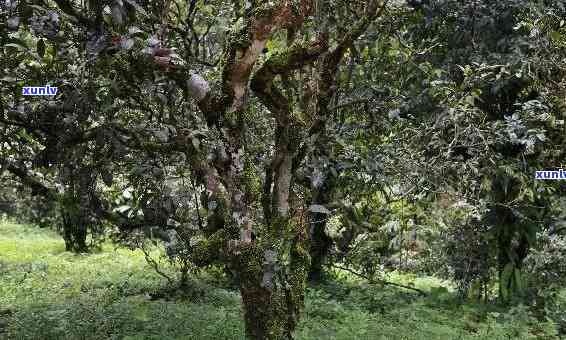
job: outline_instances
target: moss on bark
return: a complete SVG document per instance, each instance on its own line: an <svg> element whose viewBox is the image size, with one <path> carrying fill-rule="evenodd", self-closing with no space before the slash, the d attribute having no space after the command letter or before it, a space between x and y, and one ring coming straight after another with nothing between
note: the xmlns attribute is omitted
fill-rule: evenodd
<svg viewBox="0 0 566 340"><path fill-rule="evenodd" d="M203 267L211 264L218 260L223 256L227 239L227 234L225 229L219 230L209 237L206 238L195 245L191 254L193 263L199 267Z"/></svg>
<svg viewBox="0 0 566 340"><path fill-rule="evenodd" d="M300 317L304 304L304 298L306 275L309 264L309 256L306 244L306 234L302 228L288 219L278 218L269 226L267 236L260 242L241 245L235 264L240 274L240 285L245 315L246 333L249 339L291 339ZM285 253L289 255L289 259L285 259ZM282 233L285 237L276 237Z"/></svg>

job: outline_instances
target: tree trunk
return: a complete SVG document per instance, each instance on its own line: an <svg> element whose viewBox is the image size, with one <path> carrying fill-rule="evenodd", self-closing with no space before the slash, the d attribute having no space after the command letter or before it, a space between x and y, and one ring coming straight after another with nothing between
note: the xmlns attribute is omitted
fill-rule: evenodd
<svg viewBox="0 0 566 340"><path fill-rule="evenodd" d="M320 213L310 213L310 247L311 265L309 269L308 279L312 282L321 282L324 277L324 270L323 266L326 261L327 256L332 245L333 241L326 233L326 226L329 215ZM323 183L319 187L313 186L312 191L312 204L326 206L331 202L336 186L336 179L332 173L329 171L325 174ZM320 153L325 157L330 157L328 146L332 143L323 131L320 137L320 143L318 147Z"/></svg>
<svg viewBox="0 0 566 340"><path fill-rule="evenodd" d="M308 280L312 282L321 282L324 277L324 271L323 267L333 240L326 234L326 221L327 215L316 213L312 215L310 235L311 239L310 249L311 263L308 275Z"/></svg>
<svg viewBox="0 0 566 340"><path fill-rule="evenodd" d="M63 236L65 243L66 251L70 251L79 253L88 251L88 247L86 243L87 234L87 230L86 226L81 223L80 219L75 218L72 214L68 213L64 213L63 224L62 222L63 232Z"/></svg>
<svg viewBox="0 0 566 340"><path fill-rule="evenodd" d="M83 216L84 210L80 206L79 200L72 191L64 193L65 197L61 203L62 229L63 237L65 242L66 250L77 253L89 251L86 241L87 235L87 222Z"/></svg>
<svg viewBox="0 0 566 340"><path fill-rule="evenodd" d="M88 247L86 242L87 234L87 229L86 225L82 224L75 225L74 235L75 237L75 250L77 253L88 252Z"/></svg>
<svg viewBox="0 0 566 340"><path fill-rule="evenodd" d="M295 234L296 235L285 247L285 241L281 242L275 241L270 244L259 245L254 242L240 246L236 265L239 269L240 277L240 290L242 298L246 331L246 336L250 339L292 339L304 306L304 297L307 271L309 264L309 256L306 246L307 236L304 230ZM301 226L292 224L295 228ZM276 248L282 249L277 253ZM288 253L285 257L286 249Z"/></svg>

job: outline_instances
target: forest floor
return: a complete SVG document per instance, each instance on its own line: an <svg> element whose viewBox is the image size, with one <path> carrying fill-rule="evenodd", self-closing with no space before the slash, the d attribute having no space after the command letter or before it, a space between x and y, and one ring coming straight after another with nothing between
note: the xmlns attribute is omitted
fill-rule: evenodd
<svg viewBox="0 0 566 340"><path fill-rule="evenodd" d="M0 221L0 339L243 339L244 329L238 291L224 287L214 280L215 274L205 273L192 280L189 289L173 298L165 292L167 282L148 266L141 252L104 245L101 251L93 254L76 255L66 252L61 238L52 231ZM416 278L404 275L394 275L390 280L406 284L410 281L417 287L429 292L431 296L423 297L408 290L365 284L352 278L345 277L334 283L308 288L305 313L296 335L297 339L545 339L558 339L554 323L537 321L524 306L504 309L491 305L457 303L454 294L442 287L442 282L433 278Z"/></svg>

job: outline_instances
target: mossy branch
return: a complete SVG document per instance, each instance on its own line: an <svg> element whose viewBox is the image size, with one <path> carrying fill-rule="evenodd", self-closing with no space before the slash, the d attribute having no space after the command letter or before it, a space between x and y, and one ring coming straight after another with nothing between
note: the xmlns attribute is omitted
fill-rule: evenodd
<svg viewBox="0 0 566 340"><path fill-rule="evenodd" d="M289 101L274 84L274 80L276 76L286 74L299 69L315 61L322 53L329 48L325 40L318 40L310 44L303 44L299 43L294 45L282 52L277 53L270 57L255 74L251 81L251 87L254 92L260 99L265 106L276 115L276 119L283 125L288 125L287 120L290 114Z"/></svg>

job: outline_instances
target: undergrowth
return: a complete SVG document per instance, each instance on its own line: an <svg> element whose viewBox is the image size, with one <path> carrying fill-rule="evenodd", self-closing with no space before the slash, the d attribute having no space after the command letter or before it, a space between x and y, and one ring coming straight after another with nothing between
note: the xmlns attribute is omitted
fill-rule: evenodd
<svg viewBox="0 0 566 340"><path fill-rule="evenodd" d="M215 283L214 274L205 273L193 279L183 292L176 291L167 285L146 263L142 253L118 248L105 244L100 251L92 254L76 255L64 251L64 242L50 230L4 222L0 224L0 339L244 339L244 331L238 291L223 288ZM490 305L459 303L450 289L442 288L445 284L433 278L414 278L399 274L387 278L397 282L414 285L429 292L429 296L423 297L408 291L368 284L342 273L334 281L308 289L305 313L296 335L297 339L538 339L558 339L556 325L549 321L536 319L525 306L518 306L510 309Z"/></svg>

